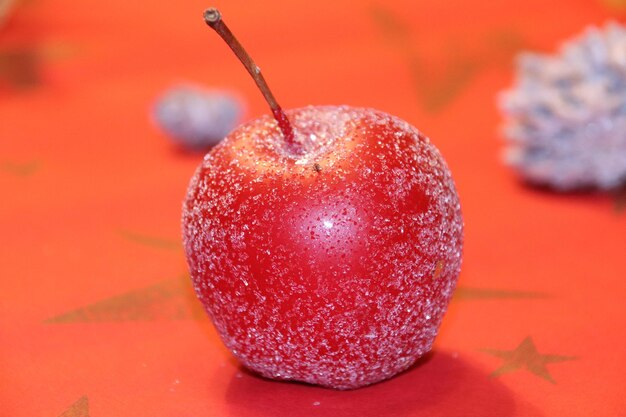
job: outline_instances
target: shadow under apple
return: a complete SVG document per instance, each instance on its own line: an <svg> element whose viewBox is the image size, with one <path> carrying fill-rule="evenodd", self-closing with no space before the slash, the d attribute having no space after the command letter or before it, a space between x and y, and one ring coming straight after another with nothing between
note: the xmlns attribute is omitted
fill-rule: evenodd
<svg viewBox="0 0 626 417"><path fill-rule="evenodd" d="M337 391L300 383L271 381L241 368L233 375L225 395L225 401L229 416L238 417L264 416L281 417L296 416L300 417L317 416L341 417L430 416L462 417L492 415L502 417L522 414L527 417L540 416L540 412L526 404L516 403L511 392L499 382L459 357L445 352L438 351L428 355L407 371L387 381L353 391Z"/></svg>

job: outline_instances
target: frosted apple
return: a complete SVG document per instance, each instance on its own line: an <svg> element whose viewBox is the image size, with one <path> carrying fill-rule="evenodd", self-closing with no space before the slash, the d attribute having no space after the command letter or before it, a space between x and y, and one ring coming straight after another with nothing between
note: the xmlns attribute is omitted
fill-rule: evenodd
<svg viewBox="0 0 626 417"><path fill-rule="evenodd" d="M314 106L283 112L271 96L268 101L275 117L265 116L238 127L206 156L191 181L183 208L183 232L185 251L195 290L227 348L247 367L268 378L302 381L339 389L354 389L386 379L410 367L417 359L429 351L455 287L460 268L463 227L459 201L451 175L443 159L429 140L410 124L378 110L340 106ZM225 26L218 11L211 9L204 13L206 21L236 50L241 47ZM267 98L267 86L248 56L243 61Z"/></svg>

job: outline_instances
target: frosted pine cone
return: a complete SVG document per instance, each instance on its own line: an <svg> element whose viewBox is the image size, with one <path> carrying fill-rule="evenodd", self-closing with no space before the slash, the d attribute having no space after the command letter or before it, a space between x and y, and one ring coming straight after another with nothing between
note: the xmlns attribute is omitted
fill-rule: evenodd
<svg viewBox="0 0 626 417"><path fill-rule="evenodd" d="M154 111L154 118L158 126L171 136L174 141L189 149L201 150L215 145L236 127L243 112L241 101L232 95L223 91L213 90L207 90L189 85L182 85L170 89L157 101Z"/></svg>
<svg viewBox="0 0 626 417"><path fill-rule="evenodd" d="M560 190L568 190L591 187L603 189L611 189L622 185L626 179L626 28L614 23L609 23L603 28L590 27L583 35L564 44L557 55L544 55L533 53L522 53L517 63L517 81L514 88L503 93L500 98L500 107L509 118L505 127L505 134L509 143L505 156L508 163L530 182L548 185Z"/></svg>

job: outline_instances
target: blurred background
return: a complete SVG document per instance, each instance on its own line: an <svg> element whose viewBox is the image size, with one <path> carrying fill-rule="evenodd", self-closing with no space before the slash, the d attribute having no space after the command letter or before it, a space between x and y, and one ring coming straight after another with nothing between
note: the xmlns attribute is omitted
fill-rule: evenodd
<svg viewBox="0 0 626 417"><path fill-rule="evenodd" d="M622 0L494 1L476 0L362 1L358 0L175 2L0 0L0 375L0 415L5 416L325 416L487 416L623 416L625 294L626 200L623 193L605 192L558 193L525 185L502 161L502 116L498 111L497 94L514 83L515 57L522 51L555 53L562 41L580 34L588 25L626 21L626 3ZM429 136L447 160L459 189L466 225L464 265L458 288L429 361L393 380L358 391L342 393L301 385L267 382L242 370L225 350L193 296L180 241L180 209L189 179L203 156L175 145L154 121L154 105L167 89L181 82L233 92L245 103L241 122L268 113L267 104L230 50L202 21L202 11L209 6L220 7L225 20L256 61L283 108L328 104L374 107L403 118Z"/></svg>

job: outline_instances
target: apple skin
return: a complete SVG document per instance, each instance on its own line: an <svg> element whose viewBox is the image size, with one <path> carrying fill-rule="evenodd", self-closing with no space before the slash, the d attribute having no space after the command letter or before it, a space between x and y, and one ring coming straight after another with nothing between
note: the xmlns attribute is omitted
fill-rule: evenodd
<svg viewBox="0 0 626 417"><path fill-rule="evenodd" d="M267 115L249 122L232 131L225 140L208 153L192 178L183 207L183 237L187 260L196 293L208 313L227 348L247 367L268 378L300 381L340 389L353 389L383 380L405 370L430 349L454 289L461 266L463 223L458 196L447 165L428 139L405 121L373 109L328 106L304 108L286 111L302 149L287 146L275 121Z"/></svg>

